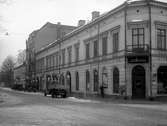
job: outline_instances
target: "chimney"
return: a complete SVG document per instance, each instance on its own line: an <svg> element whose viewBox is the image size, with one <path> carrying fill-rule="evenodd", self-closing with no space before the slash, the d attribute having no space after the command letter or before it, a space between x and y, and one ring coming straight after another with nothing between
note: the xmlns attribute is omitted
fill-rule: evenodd
<svg viewBox="0 0 167 126"><path fill-rule="evenodd" d="M57 25L61 25L61 22L57 22Z"/></svg>
<svg viewBox="0 0 167 126"><path fill-rule="evenodd" d="M85 25L86 21L84 20L79 20L78 23L78 27Z"/></svg>
<svg viewBox="0 0 167 126"><path fill-rule="evenodd" d="M93 11L92 14L92 21L99 17L100 16L100 12L98 11Z"/></svg>

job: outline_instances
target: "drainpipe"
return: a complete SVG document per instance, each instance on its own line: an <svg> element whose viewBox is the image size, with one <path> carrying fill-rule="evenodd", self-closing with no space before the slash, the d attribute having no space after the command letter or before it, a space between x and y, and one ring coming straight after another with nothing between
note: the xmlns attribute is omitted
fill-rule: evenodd
<svg viewBox="0 0 167 126"><path fill-rule="evenodd" d="M58 82L59 82L59 85L61 80L60 80L61 68L60 68L61 67L61 59L60 59L60 56L61 56L61 42L62 42L62 36L61 36L61 26L60 26L60 23L58 23L58 31L57 31L57 36L58 36L58 46L59 46L58 60L59 60L59 63L58 63L58 73L59 73ZM62 58L62 57L61 58Z"/></svg>
<svg viewBox="0 0 167 126"><path fill-rule="evenodd" d="M98 86L99 86L99 80L100 76L99 71L99 61L100 63L99 58L100 58L99 55L99 45L100 41L99 43L100 37L99 35L100 31L100 23L98 22L97 26L98 24L98 32L97 30L98 34L97 32L98 42ZM98 87L98 88L99 88L99 87Z"/></svg>
<svg viewBox="0 0 167 126"><path fill-rule="evenodd" d="M126 89L125 94L125 98L127 98L127 86L128 88L127 83L127 78L126 73L127 65L126 61L127 62L126 54L127 48L127 30L126 32L127 28L127 12L128 2L127 4L128 1L125 2L124 14L124 18L125 32L124 30L125 34L125 39L124 37L125 41L125 46L124 44L125 48L125 62L124 60L125 64L124 66L125 72L125 87Z"/></svg>
<svg viewBox="0 0 167 126"><path fill-rule="evenodd" d="M149 66L150 64L150 96L152 99L152 40L151 33L152 29L151 24L152 23L151 10L150 0L147 0L147 4L149 13L149 31L150 35L149 33L149 39L150 39L149 43L150 47L149 45L149 51L150 51L149 55L150 59L149 57L150 62Z"/></svg>

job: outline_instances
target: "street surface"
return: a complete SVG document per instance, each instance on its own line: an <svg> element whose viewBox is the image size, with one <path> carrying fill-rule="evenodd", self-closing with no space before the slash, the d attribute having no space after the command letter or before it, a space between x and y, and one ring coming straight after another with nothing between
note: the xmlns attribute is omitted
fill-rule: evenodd
<svg viewBox="0 0 167 126"><path fill-rule="evenodd" d="M149 102L138 104L140 103L135 103L127 101L123 102L109 102L86 100L82 99L70 98L63 99L61 98L57 98L52 99L51 97L45 97L40 94L22 93L15 91L6 90L0 89L0 126L167 126L167 104L163 103L155 102Z"/></svg>

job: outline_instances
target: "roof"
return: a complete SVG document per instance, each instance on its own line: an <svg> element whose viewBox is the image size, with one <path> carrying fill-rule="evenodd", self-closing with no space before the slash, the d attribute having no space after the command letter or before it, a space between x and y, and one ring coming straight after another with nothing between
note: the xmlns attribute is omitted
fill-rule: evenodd
<svg viewBox="0 0 167 126"><path fill-rule="evenodd" d="M109 17L110 15L114 14L119 11L125 9L125 7L129 6L144 5L148 3L146 3L147 1L151 3L151 4L153 3L157 3L167 6L167 3L155 0L128 0L126 1L122 4L108 12L102 14L97 18L95 20L91 21L86 24L82 26L78 27L71 32L67 33L62 39L56 40L48 45L42 48L40 48L42 49L38 51L37 54L43 51L44 50L49 48L52 47L60 42L65 40L75 35L84 30L88 28L94 24L97 24L104 19Z"/></svg>

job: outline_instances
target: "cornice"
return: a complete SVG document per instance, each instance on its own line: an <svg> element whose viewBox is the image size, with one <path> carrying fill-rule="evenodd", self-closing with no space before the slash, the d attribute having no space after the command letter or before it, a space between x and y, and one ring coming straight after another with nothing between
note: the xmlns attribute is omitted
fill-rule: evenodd
<svg viewBox="0 0 167 126"><path fill-rule="evenodd" d="M125 8L129 9L127 8L133 7L144 6L148 5L148 3L145 1L137 1L133 2L125 2L119 6L112 10L102 15L98 18L93 21L92 21L85 25L77 28L75 29L71 32L67 34L61 39L57 40L50 45L44 48L37 52L36 53L38 54L45 50L53 47L54 46L55 46L60 43L63 42L68 39L91 27L94 25L96 25L100 23L102 21L108 18L116 13L117 13L124 10ZM151 0L150 3L149 1L149 5L154 6L167 7L167 3ZM140 23L144 24L147 28L148 26L147 21L146 23L145 21ZM135 23L130 22L129 25L135 25ZM137 23L136 24L137 26Z"/></svg>

